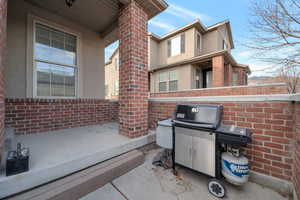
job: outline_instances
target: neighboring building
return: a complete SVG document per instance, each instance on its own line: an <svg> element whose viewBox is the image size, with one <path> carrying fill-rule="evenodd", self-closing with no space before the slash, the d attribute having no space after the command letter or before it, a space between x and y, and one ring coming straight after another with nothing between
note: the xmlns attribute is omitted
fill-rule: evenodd
<svg viewBox="0 0 300 200"><path fill-rule="evenodd" d="M109 59L109 60L105 65L105 96L107 99L111 99L118 98L119 90L119 49L117 48L113 53Z"/></svg>
<svg viewBox="0 0 300 200"><path fill-rule="evenodd" d="M201 22L197 20L189 24L161 37L149 32L148 37L148 60L149 66L150 88L151 93L174 91L215 87L247 85L248 81L248 75L250 72L249 66L237 63L233 56L231 55L231 51L234 47L230 24L228 20L206 28ZM115 97L117 94L116 84L119 75L112 75L116 72L116 60L118 60L118 54L116 50L109 60L106 66L106 73L109 75L106 81L108 94L107 98Z"/></svg>
<svg viewBox="0 0 300 200"><path fill-rule="evenodd" d="M267 76L253 76L255 77L250 77L248 80L248 85L255 85L266 84L279 83L283 83L282 79L280 77L276 76L277 77Z"/></svg>
<svg viewBox="0 0 300 200"><path fill-rule="evenodd" d="M237 63L231 54L231 51L234 47L230 24L228 20L206 28L201 22L197 20L189 24L161 37L151 33L149 35L149 52L150 50L149 62L151 82L151 93L171 91L193 89L228 86L247 85L247 78L250 71L248 66Z"/></svg>

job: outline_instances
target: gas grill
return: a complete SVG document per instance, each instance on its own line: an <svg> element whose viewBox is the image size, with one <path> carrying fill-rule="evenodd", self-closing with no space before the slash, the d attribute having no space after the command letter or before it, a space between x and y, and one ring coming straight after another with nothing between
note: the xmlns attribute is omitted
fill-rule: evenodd
<svg viewBox="0 0 300 200"><path fill-rule="evenodd" d="M176 174L175 165L181 165L207 175L213 178L208 185L209 192L218 197L223 197L225 194L225 188L220 180L225 176L226 180L239 186L248 180L248 160L239 154L239 148L245 146L251 142L251 130L231 125L223 125L222 122L223 106L219 105L213 105L195 104L191 105L181 104L176 106L176 111L174 115L172 128L173 140L173 170ZM243 174L239 174L232 172L228 177L223 166L223 161L235 167L235 169L243 169L237 172L243 172ZM228 160L227 161L228 154L235 155ZM245 163L241 164L241 159ZM245 179L238 179L242 177Z"/></svg>

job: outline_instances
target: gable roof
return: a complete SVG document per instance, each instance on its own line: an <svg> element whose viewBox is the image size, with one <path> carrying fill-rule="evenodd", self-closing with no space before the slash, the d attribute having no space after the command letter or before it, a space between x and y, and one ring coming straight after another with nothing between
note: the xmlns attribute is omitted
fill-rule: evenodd
<svg viewBox="0 0 300 200"><path fill-rule="evenodd" d="M112 63L112 60L115 55L118 51L119 49L119 45L113 52L111 56L110 55L109 59L105 64L105 66Z"/></svg>
<svg viewBox="0 0 300 200"><path fill-rule="evenodd" d="M201 21L197 19L197 20L194 21L186 25L181 27L162 36L159 36L153 33L148 33L149 36L153 39L157 41L161 41L169 38L181 32L183 32L194 27L196 28L203 33L213 31L224 25L225 25L228 31L229 38L229 42L230 42L232 48L234 48L234 46L231 28L229 20L225 20L221 22L215 24L208 27L207 27L201 23Z"/></svg>

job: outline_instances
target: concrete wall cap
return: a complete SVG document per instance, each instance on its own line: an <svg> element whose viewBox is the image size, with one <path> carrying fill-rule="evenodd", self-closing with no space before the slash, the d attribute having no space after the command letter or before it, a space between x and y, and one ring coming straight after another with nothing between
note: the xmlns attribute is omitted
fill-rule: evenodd
<svg viewBox="0 0 300 200"><path fill-rule="evenodd" d="M153 98L149 98L150 101L157 102L181 102L179 101L188 102L238 102L248 102L269 101L300 101L300 93L296 93L298 94L286 94L266 95L248 95L228 96L211 96L191 97L173 97Z"/></svg>

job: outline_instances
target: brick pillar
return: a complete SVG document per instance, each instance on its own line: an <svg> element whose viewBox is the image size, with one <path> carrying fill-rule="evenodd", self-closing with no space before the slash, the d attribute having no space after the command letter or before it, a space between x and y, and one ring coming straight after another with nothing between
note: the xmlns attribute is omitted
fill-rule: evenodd
<svg viewBox="0 0 300 200"><path fill-rule="evenodd" d="M4 71L4 67L6 60L6 34L7 14L7 0L0 0L0 162L1 160L1 156L3 148L4 138L4 90L4 74L3 76Z"/></svg>
<svg viewBox="0 0 300 200"><path fill-rule="evenodd" d="M131 138L137 137L148 134L148 65L147 58L148 54L147 51L148 47L147 32L147 26L148 16L140 6L133 0L128 5L124 6L120 9L119 20L119 34L120 66L120 78L119 103L120 133Z"/></svg>
<svg viewBox="0 0 300 200"><path fill-rule="evenodd" d="M217 56L212 58L212 62L213 76L213 84L212 82L213 87L221 87L225 86L225 80L224 75L225 71L224 60L224 56L220 55L222 56Z"/></svg>

